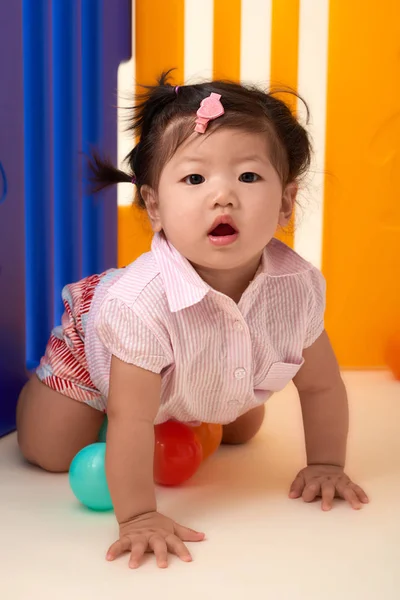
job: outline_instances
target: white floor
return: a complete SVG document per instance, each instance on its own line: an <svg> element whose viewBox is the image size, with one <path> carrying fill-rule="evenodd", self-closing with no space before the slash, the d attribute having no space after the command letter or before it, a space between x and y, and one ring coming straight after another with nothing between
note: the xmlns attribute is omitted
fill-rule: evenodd
<svg viewBox="0 0 400 600"><path fill-rule="evenodd" d="M305 465L300 412L295 390L292 386L271 399L264 428L248 447L222 448L184 488L159 489L159 509L180 522L206 532L208 540L191 548L195 561L187 565L172 556L168 570L158 570L150 554L139 571L128 570L126 557L109 564L104 558L107 547L116 537L116 523L112 513L93 513L78 505L69 488L67 475L50 475L24 464L18 455L15 434L0 440L0 597L5 600L65 600L112 600L116 598L151 598L197 600L264 598L275 600L338 600L399 600L400 591L400 385L386 372L367 373L344 373L350 397L352 424L348 458L348 472L370 495L372 502L357 513L339 500L331 513L323 513L318 503L308 504L287 499L288 488L298 469Z"/></svg>

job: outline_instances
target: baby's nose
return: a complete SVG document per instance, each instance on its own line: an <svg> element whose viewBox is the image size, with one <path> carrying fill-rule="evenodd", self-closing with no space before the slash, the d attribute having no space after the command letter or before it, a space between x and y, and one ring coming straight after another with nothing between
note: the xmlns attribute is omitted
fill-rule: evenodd
<svg viewBox="0 0 400 600"><path fill-rule="evenodd" d="M220 189L214 194L213 201L214 206L218 205L224 207L229 206L229 205L233 206L237 200L235 193L230 189Z"/></svg>

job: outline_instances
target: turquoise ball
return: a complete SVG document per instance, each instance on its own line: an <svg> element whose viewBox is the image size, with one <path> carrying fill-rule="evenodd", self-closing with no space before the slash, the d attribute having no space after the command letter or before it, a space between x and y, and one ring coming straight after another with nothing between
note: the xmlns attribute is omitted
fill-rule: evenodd
<svg viewBox="0 0 400 600"><path fill-rule="evenodd" d="M102 442L98 442L90 445L82 449L74 458L71 464L69 472L69 480L71 488L75 496L82 504L95 511L107 511L113 508L112 502L107 483L105 469L105 456L106 444Z"/></svg>

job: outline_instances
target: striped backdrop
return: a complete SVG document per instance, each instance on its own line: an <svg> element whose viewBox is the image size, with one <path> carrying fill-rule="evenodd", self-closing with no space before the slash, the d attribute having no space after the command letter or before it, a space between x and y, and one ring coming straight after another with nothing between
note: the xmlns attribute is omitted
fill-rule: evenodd
<svg viewBox="0 0 400 600"><path fill-rule="evenodd" d="M297 90L306 100L311 112L310 132L313 140L314 158L310 174L302 189L292 231L279 236L323 271L328 283L328 299L326 325L342 367L377 368L384 366L384 346L394 328L400 328L400 201L395 178L400 168L400 82L398 60L400 53L400 3L396 0L365 1L360 0L182 0L133 0L133 60L120 66L119 75L120 106L133 91L134 82L150 83L161 70L176 67L176 83L188 83L211 77L224 77L268 86L287 85ZM121 185L119 192L119 262L124 265L149 248L151 234L146 216L129 206L132 196L131 185ZM122 118L118 152L121 161L131 147L131 140L122 132ZM305 113L300 103L297 109L302 119Z"/></svg>

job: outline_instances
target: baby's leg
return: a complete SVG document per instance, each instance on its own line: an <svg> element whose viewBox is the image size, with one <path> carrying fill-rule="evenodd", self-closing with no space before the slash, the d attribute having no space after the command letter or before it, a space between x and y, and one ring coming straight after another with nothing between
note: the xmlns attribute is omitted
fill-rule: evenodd
<svg viewBox="0 0 400 600"><path fill-rule="evenodd" d="M17 427L18 443L23 456L30 462L48 471L57 472L63 472L68 471L72 460L78 451L84 447L96 441L104 418L104 414L84 403L72 399L52 389L40 381L37 376L33 375L20 394L17 407Z"/></svg>
<svg viewBox="0 0 400 600"><path fill-rule="evenodd" d="M261 427L264 418L265 410L264 404L253 409L242 415L232 423L223 426L223 436L222 443L227 444L242 444L247 442L254 437Z"/></svg>

